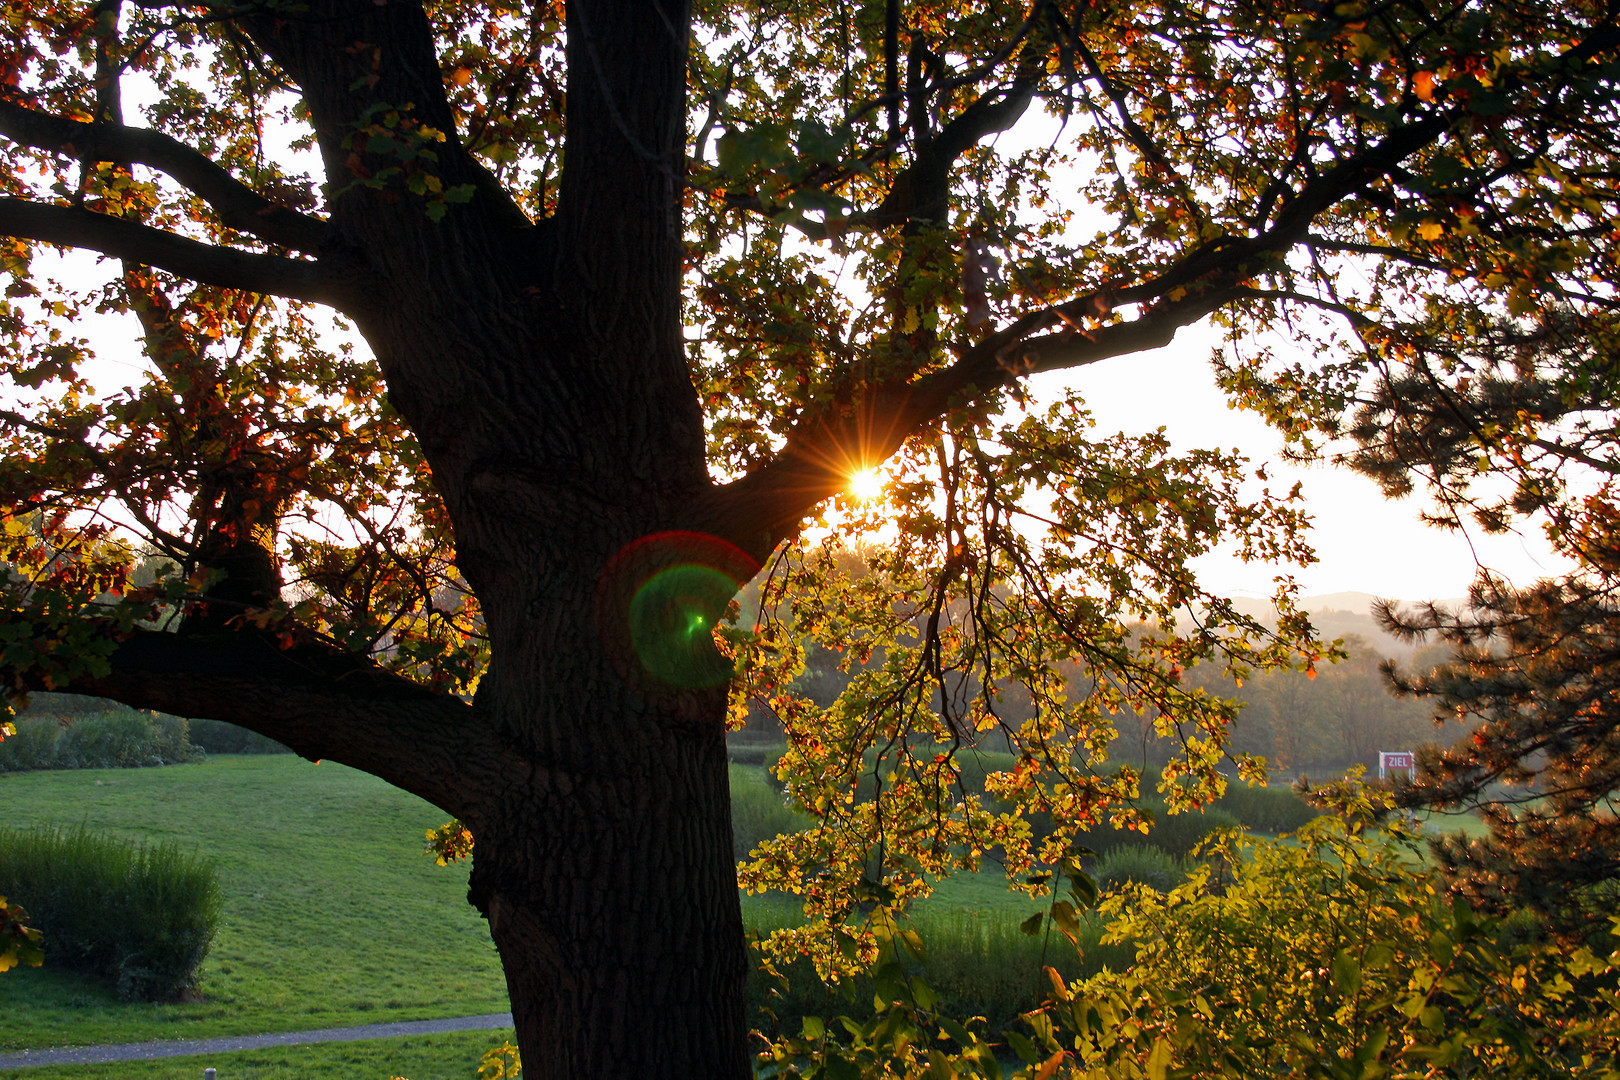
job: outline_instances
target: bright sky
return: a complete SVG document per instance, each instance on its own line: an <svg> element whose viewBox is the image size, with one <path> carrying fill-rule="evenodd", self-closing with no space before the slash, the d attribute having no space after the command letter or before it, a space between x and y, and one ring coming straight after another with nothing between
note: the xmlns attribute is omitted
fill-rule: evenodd
<svg viewBox="0 0 1620 1080"><path fill-rule="evenodd" d="M1406 601L1457 599L1464 596L1480 564L1519 584L1566 569L1538 531L1490 537L1475 529L1465 535L1426 527L1417 517L1422 504L1417 498L1394 502L1385 499L1372 481L1336 467L1295 467L1280 460L1281 437L1254 414L1231 409L1216 386L1208 358L1218 338L1213 330L1202 327L1185 330L1167 348L1042 377L1073 386L1084 395L1101 432L1147 433L1162 425L1177 448L1237 448L1258 464L1266 461L1273 491L1285 491L1298 479L1314 526L1311 539L1320 561L1310 567L1290 569L1307 596L1353 590ZM1235 596L1270 596L1273 578L1282 568L1211 556L1198 564L1211 590Z"/></svg>

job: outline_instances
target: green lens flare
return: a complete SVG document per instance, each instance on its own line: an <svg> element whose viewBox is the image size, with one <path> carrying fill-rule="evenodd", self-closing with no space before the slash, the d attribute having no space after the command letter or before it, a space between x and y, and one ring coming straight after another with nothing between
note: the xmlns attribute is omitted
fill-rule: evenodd
<svg viewBox="0 0 1620 1080"><path fill-rule="evenodd" d="M715 650L710 631L723 614L737 588L736 581L720 570L703 565L687 564L667 568L647 580L632 598L629 613L629 627L632 646L648 672L665 683L692 688L717 685L730 679L731 665Z"/></svg>

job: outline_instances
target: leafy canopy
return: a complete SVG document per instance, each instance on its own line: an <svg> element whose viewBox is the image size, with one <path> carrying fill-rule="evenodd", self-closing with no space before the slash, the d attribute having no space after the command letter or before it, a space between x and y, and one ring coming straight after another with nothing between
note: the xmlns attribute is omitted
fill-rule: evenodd
<svg viewBox="0 0 1620 1080"><path fill-rule="evenodd" d="M1307 561L1301 510L1234 452L1176 450L1164 435L1098 436L1078 390L1040 376L1166 345L1179 328L1212 317L1227 332L1226 387L1307 445L1354 405L1369 378L1430 338L1466 347L1554 320L1608 326L1614 270L1615 11L1596 0L1443 4L1245 0L1035 4L694 4L682 163L664 166L683 217L688 361L716 491L742 521L729 543L785 540L753 609L718 630L734 669L732 718L773 711L792 745L781 776L817 827L764 846L741 872L746 887L789 886L835 924L860 905L922 894L930 877L998 848L1016 871L1062 860L1075 830L1127 810L1138 776L1104 765L1118 717L1134 713L1182 743L1162 782L1177 810L1214 798L1237 704L1182 680L1194 663L1217 663L1238 683L1254 670L1326 659L1279 577L1273 630L1201 587L1193 560L1219 546L1268 563ZM475 692L489 659L479 603L455 567L456 538L423 452L368 360L321 306L365 312L364 296L345 289L333 240L370 213L433 238L495 223L517 235L565 211L570 163L587 159L585 105L638 84L609 54L590 52L591 19L663 17L601 8L465 0L424 5L433 71L412 70L420 94L383 99L411 59L357 35L341 50L349 114L321 112L312 73L264 44L311 15L304 5L99 2L0 5L0 232L7 233L1 362L14 385L0 419L8 578L1 636L12 688L96 683L117 644L153 627L264 634L284 649L322 649L441 692ZM144 351L133 386L112 388L77 326L92 311L132 316ZM793 692L807 638L860 666L845 694L823 706ZM957 787L961 757L990 742L1016 750L1018 767L991 777L995 807ZM41 247L84 246L117 260L104 285L66 279ZM848 475L883 462L889 479L883 504L825 503ZM636 141L640 129L613 106L593 137ZM1275 354L1278 335L1309 342L1310 361ZM1058 828L1036 841L1026 812L1050 811ZM798 529L819 505L834 538ZM856 566L837 552L881 539ZM1143 356L1143 393L1164 393ZM162 573L137 585L143 558Z"/></svg>

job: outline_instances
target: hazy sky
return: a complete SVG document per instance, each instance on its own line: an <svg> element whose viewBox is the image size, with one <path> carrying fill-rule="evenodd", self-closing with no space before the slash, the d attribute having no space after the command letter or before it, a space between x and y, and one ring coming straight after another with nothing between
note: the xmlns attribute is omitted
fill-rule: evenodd
<svg viewBox="0 0 1620 1080"><path fill-rule="evenodd" d="M1565 568L1537 529L1521 535L1487 536L1475 528L1466 536L1425 526L1418 519L1421 500L1386 501L1373 482L1341 468L1293 466L1280 461L1281 437L1254 414L1231 409L1215 384L1208 356L1217 336L1209 328L1191 328L1162 350L1118 358L1051 377L1082 392L1101 431L1146 432L1163 425L1177 448L1238 448L1256 462L1268 462L1272 491L1285 491L1296 479L1302 482L1307 511L1315 518L1312 539L1320 562L1292 572L1307 595L1355 590L1408 601L1460 598L1476 574L1476 561L1520 584ZM1198 564L1212 590L1236 595L1269 596L1277 567L1212 557Z"/></svg>

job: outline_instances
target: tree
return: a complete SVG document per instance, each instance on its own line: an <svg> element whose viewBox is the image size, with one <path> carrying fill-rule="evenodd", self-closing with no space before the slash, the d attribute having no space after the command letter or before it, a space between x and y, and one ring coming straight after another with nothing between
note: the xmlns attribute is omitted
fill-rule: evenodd
<svg viewBox="0 0 1620 1080"><path fill-rule="evenodd" d="M1592 310L1561 304L1512 312L1457 312L1469 333L1449 331L1431 317L1388 328L1374 347L1378 377L1361 392L1346 432L1356 443L1348 461L1398 496L1422 487L1434 497L1433 521L1451 529L1471 525L1493 532L1538 525L1574 570L1519 588L1482 569L1464 610L1381 611L1386 627L1411 638L1432 638L1452 655L1406 673L1388 669L1394 689L1426 703L1440 723L1463 727L1451 746L1420 753L1416 775L1398 793L1406 807L1479 808L1491 830L1486 840L1447 836L1433 846L1458 891L1480 905L1499 908L1523 904L1579 924L1612 908L1612 899L1592 887L1620 880L1620 827L1614 807L1620 788L1620 674L1616 671L1620 556L1616 481L1620 476L1620 446L1617 442L1616 325L1612 299L1605 297Z"/></svg>
<svg viewBox="0 0 1620 1080"><path fill-rule="evenodd" d="M1505 281L1509 317L1555 304L1597 311L1611 280L1616 11L1594 0L1484 4L1274 2L793 5L409 0L27 1L2 6L6 368L17 387L5 412L8 599L1 635L11 688L61 689L245 725L309 756L350 763L437 803L476 836L470 900L486 915L506 969L524 1061L542 1076L743 1076L743 948L727 820L724 724L754 697L776 708L792 743L783 776L818 828L766 847L742 876L751 888L790 880L854 956L860 904L905 898L994 845L1015 869L1060 859L1071 836L1135 795L1135 774L1098 768L1119 710L1150 718L1183 749L1162 775L1178 806L1212 798L1234 705L1180 682L1193 663L1218 659L1232 674L1320 658L1282 580L1275 634L1201 588L1188 560L1224 541L1251 559L1305 559L1300 511L1229 452L1173 453L1164 437L1095 439L1077 395L1031 377L1143 352L1214 315L1241 349L1229 385L1292 431L1311 422L1276 402L1304 380L1249 351L1270 330L1324 334L1489 307ZM1021 757L990 785L1002 799L1056 816L1058 829L1032 850L1027 825L954 789L957 756L999 728ZM96 311L124 313L144 352L139 386L107 394L76 327ZM806 636L865 665L827 709L789 694ZM801 531L830 501L850 544L889 522L891 543L859 579ZM40 249L98 251L117 271L101 288L58 283ZM724 621L731 594L770 558L761 625ZM837 501L852 472L888 462L885 510ZM141 541L179 569L146 587L129 583ZM1034 708L1019 724L998 714L998 688L1019 684ZM371 354L323 331L329 311ZM849 797L863 769L878 798Z"/></svg>

